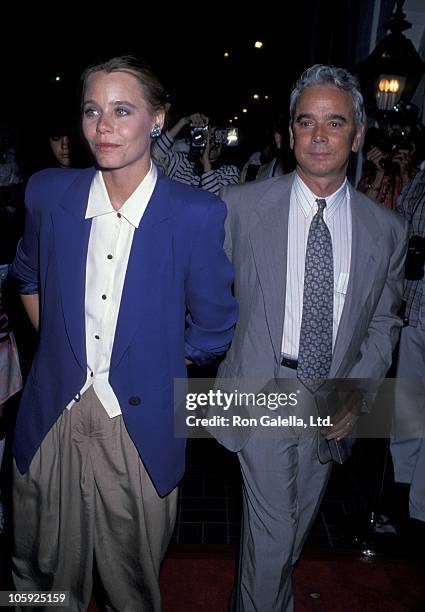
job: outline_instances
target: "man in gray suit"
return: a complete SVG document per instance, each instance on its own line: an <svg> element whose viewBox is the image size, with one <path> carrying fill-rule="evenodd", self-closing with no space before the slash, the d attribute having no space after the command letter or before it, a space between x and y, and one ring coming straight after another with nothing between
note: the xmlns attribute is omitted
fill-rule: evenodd
<svg viewBox="0 0 425 612"><path fill-rule="evenodd" d="M407 242L406 224L399 216L355 191L346 181L346 171L350 154L358 150L364 130L363 100L355 78L343 69L317 64L307 70L297 82L291 97L290 140L297 162L296 171L290 175L226 189L222 195L228 206L226 250L235 268L235 293L240 309L234 341L219 371L220 379L288 379L304 388L295 378L383 379L390 365L401 322L397 315L402 292L404 258ZM291 575L319 506L330 472L330 462L324 462L321 450L327 443L319 434L304 435L295 429L266 439L253 432L231 450L238 450L243 480L243 521L239 570L233 595L232 610L239 612L279 612L293 610ZM325 270L308 272L307 257L310 227L315 223L320 225L327 235L326 257L331 263L330 298L325 305L329 314L329 331L322 325L322 304L318 303L315 318L306 302L307 285L316 274L317 297L321 292ZM339 406L326 438L341 440L349 434L356 418L351 411ZM329 355L321 354L315 333L322 326L321 334L329 336ZM303 346L303 378L300 373L301 342ZM305 333L305 320L310 316L310 332ZM314 370L304 370L307 362ZM312 402L315 395L307 391Z"/></svg>

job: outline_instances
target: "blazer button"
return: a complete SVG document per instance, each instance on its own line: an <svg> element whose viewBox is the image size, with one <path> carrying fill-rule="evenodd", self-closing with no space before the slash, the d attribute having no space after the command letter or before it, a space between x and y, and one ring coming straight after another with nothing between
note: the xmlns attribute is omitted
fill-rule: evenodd
<svg viewBox="0 0 425 612"><path fill-rule="evenodd" d="M141 398L137 396L133 396L128 399L128 403L133 406L135 406L140 405L141 401Z"/></svg>

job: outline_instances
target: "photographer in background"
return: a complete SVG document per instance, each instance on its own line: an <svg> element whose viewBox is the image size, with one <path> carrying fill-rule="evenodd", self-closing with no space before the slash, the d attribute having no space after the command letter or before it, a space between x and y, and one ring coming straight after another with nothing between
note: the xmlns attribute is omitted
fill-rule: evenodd
<svg viewBox="0 0 425 612"><path fill-rule="evenodd" d="M365 158L364 171L357 188L366 195L382 203L392 209L396 208L397 200L403 188L410 182L417 172L416 163L416 147L413 135L409 127L396 124L385 124L379 128L372 127L367 132L363 149L363 154Z"/></svg>
<svg viewBox="0 0 425 612"><path fill-rule="evenodd" d="M226 185L239 183L239 169L234 165L220 164L220 159L224 145L216 142L214 135L217 128L210 126L208 117L199 113L195 113L187 117L183 117L169 130L158 137L152 145L152 156L168 177L184 183L199 187L218 196L221 188ZM173 146L177 136L187 124L191 126L191 145L189 151L177 151Z"/></svg>
<svg viewBox="0 0 425 612"><path fill-rule="evenodd" d="M394 430L390 448L393 461L395 482L406 484L405 492L409 499L409 513L410 521L406 522L407 514L407 498L401 528L406 527L405 535L419 546L419 539L425 547L425 352L425 293L424 289L425 245L425 169L422 169L402 192L397 209L410 224L410 236L405 268L405 288L403 298L403 312L404 326L401 331L396 376L394 407ZM424 554L423 547L420 554Z"/></svg>

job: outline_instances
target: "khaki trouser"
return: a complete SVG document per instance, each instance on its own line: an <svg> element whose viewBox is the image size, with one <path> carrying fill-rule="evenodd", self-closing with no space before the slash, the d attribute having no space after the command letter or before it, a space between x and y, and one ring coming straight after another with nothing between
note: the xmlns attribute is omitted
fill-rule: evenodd
<svg viewBox="0 0 425 612"><path fill-rule="evenodd" d="M70 591L71 605L66 610L85 611L91 598L93 582L92 575L94 559L104 590L108 609L120 612L157 612L161 610L159 583L159 568L173 531L176 512L177 488L164 498L159 497L127 432L122 416L110 419L93 390L89 389L70 411L65 410L47 435L32 461L28 472L23 475L14 467L14 542L13 573L16 590Z"/></svg>

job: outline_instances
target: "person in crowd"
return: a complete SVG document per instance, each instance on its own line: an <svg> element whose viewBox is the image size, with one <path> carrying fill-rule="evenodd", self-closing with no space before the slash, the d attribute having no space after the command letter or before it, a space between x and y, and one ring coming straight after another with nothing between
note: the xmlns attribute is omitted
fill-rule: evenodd
<svg viewBox="0 0 425 612"><path fill-rule="evenodd" d="M367 132L363 149L365 159L363 175L357 187L359 191L392 209L396 208L397 200L403 188L410 182L417 172L416 159L416 147L414 137L401 126L396 124L378 128L372 127Z"/></svg>
<svg viewBox="0 0 425 612"><path fill-rule="evenodd" d="M272 131L272 138L265 152L258 152L258 156L251 156L242 169L239 183L249 182L255 180L262 180L274 177L281 176L294 170L295 165L293 155L289 145L288 125L288 121L281 117L277 120Z"/></svg>
<svg viewBox="0 0 425 612"><path fill-rule="evenodd" d="M58 112L57 117L51 117L48 122L44 138L47 135L48 144L45 159L41 158L44 167L75 168L81 168L89 166L92 161L89 152L82 141L78 128L78 119L71 114L65 111L62 113Z"/></svg>
<svg viewBox="0 0 425 612"><path fill-rule="evenodd" d="M22 234L23 212L24 206L23 206L25 187L25 181L17 160L18 137L12 128L6 125L0 125L0 265L12 262L15 253L18 240Z"/></svg>
<svg viewBox="0 0 425 612"><path fill-rule="evenodd" d="M199 187L219 196L221 188L227 185L239 183L239 169L234 165L220 163L223 151L223 145L215 142L214 135L216 127L209 125L209 117L200 113L195 113L177 121L175 125L156 139L153 145L153 156L164 169L168 177L184 183ZM189 152L174 149L174 144L176 138L187 124L194 128L205 128L205 133L202 143L195 143Z"/></svg>
<svg viewBox="0 0 425 612"><path fill-rule="evenodd" d="M45 168L84 168L92 165L93 161L91 154L81 136L79 125L79 118L76 112L70 110L61 98L51 97L54 110L50 115L43 120L27 147L26 155L27 165L26 174L29 176Z"/></svg>
<svg viewBox="0 0 425 612"><path fill-rule="evenodd" d="M403 266L407 243L407 224L394 212L378 205L352 188L345 179L350 154L359 148L364 128L363 100L356 79L343 68L316 64L303 73L292 91L290 105L290 140L297 163L295 172L285 176L228 188L221 193L228 207L225 248L235 268L235 294L240 310L232 345L219 369L219 379L275 380L294 385L303 395L293 414L315 414L318 389L326 388L327 379L379 379L384 377L390 365L401 322L397 314L402 294ZM367 410L367 383L350 396L350 405L338 405L330 427L326 428L324 436L315 428L280 427L277 432L266 438L251 431L245 436L221 437L230 450L237 450L243 479L243 515L239 567L232 599L232 612L287 612L293 609L291 575L318 509L330 472L332 449L349 435L360 413Z"/></svg>
<svg viewBox="0 0 425 612"><path fill-rule="evenodd" d="M49 136L49 144L57 165L61 168L67 168L71 167L71 138L69 132L66 128L51 128Z"/></svg>
<svg viewBox="0 0 425 612"><path fill-rule="evenodd" d="M49 169L32 176L27 187L25 232L12 267L28 314L39 333L39 343L18 411L14 444L14 540L13 573L16 590L70 591L70 611L86 611L91 597L94 562L105 592L106 609L123 611L160 611L159 568L172 534L176 514L177 486L184 472L185 440L174 437L173 379L186 377L185 358L201 365L225 352L232 338L237 309L231 290L234 274L223 250L225 206L217 197L165 178L151 161L151 137L159 132L164 122L164 89L153 72L142 60L123 55L87 68L82 77L82 129L98 169Z"/></svg>
<svg viewBox="0 0 425 612"><path fill-rule="evenodd" d="M425 509L425 396L425 314L424 307L425 221L425 171L423 168L403 191L396 210L409 222L410 234L409 246L405 270L405 286L403 299L404 325L401 331L396 374L396 390L394 403L395 413L395 421L394 436L390 443L390 447L394 468L394 478L396 482L409 485L409 514L412 520L422 522L422 543L424 543Z"/></svg>
<svg viewBox="0 0 425 612"><path fill-rule="evenodd" d="M17 243L22 231L24 188L24 180L17 162L17 136L12 128L4 124L0 126L0 473L5 449L8 418L7 412L8 408L7 403L22 387L22 378L19 358L14 333L11 327L8 315L9 307L6 309L6 284L9 266L13 259ZM0 498L0 534L4 526L4 512L2 502L3 494ZM2 493L2 483L0 479L0 493Z"/></svg>
<svg viewBox="0 0 425 612"><path fill-rule="evenodd" d="M5 306L5 291L8 268L7 263L0 266L0 473L2 465L6 441L7 429L7 402L17 393L22 389L22 378L18 352L13 331L10 326ZM2 480L0 480L0 536L3 532L4 528L4 511L2 495Z"/></svg>

